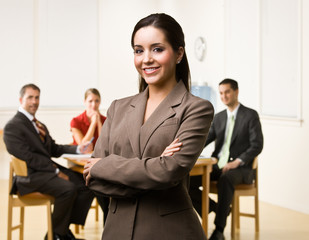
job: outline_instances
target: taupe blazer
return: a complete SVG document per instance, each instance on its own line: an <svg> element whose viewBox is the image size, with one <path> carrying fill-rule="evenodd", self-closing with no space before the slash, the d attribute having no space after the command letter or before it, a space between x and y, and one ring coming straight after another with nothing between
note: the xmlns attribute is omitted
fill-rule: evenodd
<svg viewBox="0 0 309 240"><path fill-rule="evenodd" d="M193 209L191 200L188 193L189 173L203 149L213 117L213 108L210 102L194 96L187 91L182 81L180 81L158 107L144 124L143 123L145 109L148 96L148 89L138 95L114 101L109 108L103 128L94 150L93 157L103 158L91 168L91 175L93 179L90 184L90 188L99 193L112 197L102 239L107 240L159 240L186 240L190 239L197 240L206 238L198 218ZM175 138L179 138L183 145L180 152L168 157L160 157L164 150Z"/></svg>

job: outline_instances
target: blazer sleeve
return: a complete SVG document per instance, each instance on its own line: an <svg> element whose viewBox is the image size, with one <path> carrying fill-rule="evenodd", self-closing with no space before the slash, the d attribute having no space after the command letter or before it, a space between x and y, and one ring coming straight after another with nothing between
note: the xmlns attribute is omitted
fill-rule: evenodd
<svg viewBox="0 0 309 240"><path fill-rule="evenodd" d="M148 157L140 159L136 157L130 159L114 154L109 154L108 149L108 138L115 105L112 106L108 112L107 119L104 124L101 136L97 145L105 147L95 148L94 157L105 156L92 167L91 172L91 176L95 179L106 181L120 186L125 186L132 189L149 190L156 190L169 188L177 185L183 178L189 174L204 147L212 119L214 111L210 102L197 98L186 106L179 123L179 127L175 134L175 138L179 138L183 145L180 151L171 156L166 156ZM150 144L160 144L157 141ZM165 134L169 134L167 128ZM162 134L162 139L166 136ZM183 100L185 103L188 99Z"/></svg>
<svg viewBox="0 0 309 240"><path fill-rule="evenodd" d="M26 139L25 134L21 127L11 122L9 122L4 129L4 134L3 138L9 153L22 160L26 161L27 167L36 170L44 171L49 172L54 172L55 168L52 163L51 159L47 155L41 154L37 151L32 151L31 147L28 140Z"/></svg>
<svg viewBox="0 0 309 240"><path fill-rule="evenodd" d="M45 144L48 149L49 147L49 152L52 157L56 157L57 158L61 156L62 154L67 153L75 154L77 153L76 151L78 146L76 145L58 144L55 141L49 134L49 133L47 130L46 142Z"/></svg>
<svg viewBox="0 0 309 240"><path fill-rule="evenodd" d="M209 133L206 141L205 147L215 140L216 138L216 134L214 126L214 121L213 121L210 127Z"/></svg>
<svg viewBox="0 0 309 240"><path fill-rule="evenodd" d="M249 133L249 147L239 154L238 158L242 159L246 166L247 165L251 164L253 159L260 154L263 148L263 136L262 132L261 125L258 114L256 111L252 111L251 117L250 117L248 125Z"/></svg>
<svg viewBox="0 0 309 240"><path fill-rule="evenodd" d="M4 141L6 145L8 152L16 157L26 161L28 168L38 171L54 172L55 168L54 164L50 157L58 157L65 153L76 153L76 146L64 145L60 145L56 144L54 140L50 136L46 127L46 137L45 148L39 141L36 143L31 131L25 126L20 122L11 121L4 127Z"/></svg>

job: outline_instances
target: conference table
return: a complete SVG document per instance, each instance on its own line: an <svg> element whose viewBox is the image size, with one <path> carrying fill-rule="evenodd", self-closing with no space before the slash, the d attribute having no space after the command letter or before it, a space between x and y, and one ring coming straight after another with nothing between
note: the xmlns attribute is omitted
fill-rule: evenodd
<svg viewBox="0 0 309 240"><path fill-rule="evenodd" d="M196 176L201 175L202 177L202 216L201 215L202 221L202 226L205 232L206 237L207 236L208 228L208 216L209 204L209 200L208 196L209 192L210 174L212 170L212 165L213 165L218 161L214 158L210 158L200 157L197 161L190 173L190 176ZM87 162L88 158L82 159L84 158L79 158L63 157L68 161L69 165L69 168L74 171L81 173L83 173L84 166Z"/></svg>

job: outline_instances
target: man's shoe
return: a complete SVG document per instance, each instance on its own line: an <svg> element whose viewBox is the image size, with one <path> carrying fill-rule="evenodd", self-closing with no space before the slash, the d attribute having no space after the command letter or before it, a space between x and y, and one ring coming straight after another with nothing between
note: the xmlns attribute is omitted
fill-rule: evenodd
<svg viewBox="0 0 309 240"><path fill-rule="evenodd" d="M60 235L54 232L53 233L53 240L64 240L64 238ZM46 233L44 240L48 240L48 237Z"/></svg>
<svg viewBox="0 0 309 240"><path fill-rule="evenodd" d="M214 231L209 239L210 240L224 240L225 239L223 233L219 232L221 231L215 230Z"/></svg>
<svg viewBox="0 0 309 240"><path fill-rule="evenodd" d="M69 232L65 235L65 240L76 240L76 239L74 235L70 229L69 228Z"/></svg>
<svg viewBox="0 0 309 240"><path fill-rule="evenodd" d="M69 228L69 232L65 235L64 240L83 240L85 239L76 238L70 229Z"/></svg>

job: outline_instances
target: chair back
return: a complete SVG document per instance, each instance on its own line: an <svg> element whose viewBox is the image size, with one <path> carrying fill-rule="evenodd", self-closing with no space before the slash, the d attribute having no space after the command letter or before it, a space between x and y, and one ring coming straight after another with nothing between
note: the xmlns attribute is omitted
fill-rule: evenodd
<svg viewBox="0 0 309 240"><path fill-rule="evenodd" d="M27 166L26 162L21 160L17 158L12 155L11 156L10 168L9 179L9 189L8 187L9 194L10 196L11 192L13 183L13 179L14 175L18 176L22 176L25 177L28 175Z"/></svg>
<svg viewBox="0 0 309 240"><path fill-rule="evenodd" d="M257 189L258 187L258 157L257 155L254 159L253 163L252 164L252 169L256 170L255 171L255 177L254 184Z"/></svg>
<svg viewBox="0 0 309 240"><path fill-rule="evenodd" d="M11 191L13 183L13 176L20 176L24 177L28 176L27 166L26 162L15 157L11 156L10 168L9 181L8 208L8 222L7 239L12 240L12 231L19 230L19 239L22 240L24 232L24 207L29 206L47 206L47 220L48 232L47 236L48 240L52 240L53 238L52 226L51 209L51 205L54 201L54 197L49 195L38 192L29 193L22 196L18 194L11 194ZM20 207L20 215L19 224L13 226L13 207Z"/></svg>
<svg viewBox="0 0 309 240"><path fill-rule="evenodd" d="M252 169L257 169L258 163L258 157L256 156L253 161L252 165Z"/></svg>
<svg viewBox="0 0 309 240"><path fill-rule="evenodd" d="M14 170L15 175L19 176L23 176L24 177L28 176L28 173L27 166L26 162L17 158L13 156L11 156L13 170Z"/></svg>

